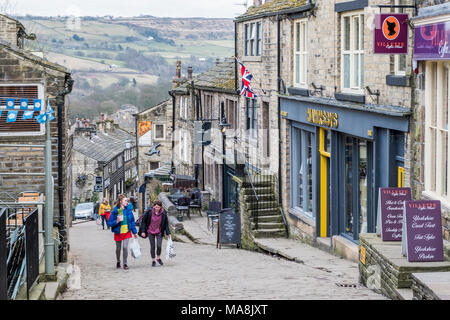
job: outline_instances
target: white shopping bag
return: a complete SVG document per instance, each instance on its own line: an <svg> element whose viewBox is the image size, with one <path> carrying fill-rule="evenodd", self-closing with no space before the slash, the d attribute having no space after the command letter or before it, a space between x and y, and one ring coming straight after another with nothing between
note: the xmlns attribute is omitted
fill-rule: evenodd
<svg viewBox="0 0 450 320"><path fill-rule="evenodd" d="M132 257L136 259L139 259L141 256L141 248L137 239L134 238L131 243L130 245L130 249Z"/></svg>
<svg viewBox="0 0 450 320"><path fill-rule="evenodd" d="M176 255L173 242L171 238L169 238L167 242L166 251L166 259L173 258L176 256Z"/></svg>

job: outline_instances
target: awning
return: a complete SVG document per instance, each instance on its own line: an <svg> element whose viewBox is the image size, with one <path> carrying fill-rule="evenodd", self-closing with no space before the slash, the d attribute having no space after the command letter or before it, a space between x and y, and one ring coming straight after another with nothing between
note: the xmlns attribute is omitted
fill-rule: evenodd
<svg viewBox="0 0 450 320"><path fill-rule="evenodd" d="M154 178L166 180L169 180L171 169L170 165L164 165L154 170L152 170L148 173L144 175L144 179L147 178Z"/></svg>

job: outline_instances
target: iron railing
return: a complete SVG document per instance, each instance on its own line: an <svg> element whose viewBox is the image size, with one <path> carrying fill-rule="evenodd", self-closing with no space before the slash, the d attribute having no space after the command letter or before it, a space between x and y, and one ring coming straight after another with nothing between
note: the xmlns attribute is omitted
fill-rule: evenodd
<svg viewBox="0 0 450 320"><path fill-rule="evenodd" d="M4 252L4 257L0 257L1 261L6 261L6 293L0 291L0 298L14 301L21 287L27 282L27 299L29 290L38 277L39 269L38 212L36 207L22 205L15 207L11 206L0 208L1 221L0 226L0 245L2 245L0 252ZM5 290L1 284L0 290ZM0 272L4 272L1 267ZM0 278L5 274L0 274Z"/></svg>
<svg viewBox="0 0 450 320"><path fill-rule="evenodd" d="M247 195L247 209L249 210L254 230L266 229L267 230L278 230L282 223L285 230L286 237L288 237L289 233L287 220L279 202L279 196L280 194L278 180L277 176L270 171L264 169L256 171L256 170L251 173L248 164L246 163L245 167L246 179L245 184L248 188L250 186L252 191L250 195Z"/></svg>

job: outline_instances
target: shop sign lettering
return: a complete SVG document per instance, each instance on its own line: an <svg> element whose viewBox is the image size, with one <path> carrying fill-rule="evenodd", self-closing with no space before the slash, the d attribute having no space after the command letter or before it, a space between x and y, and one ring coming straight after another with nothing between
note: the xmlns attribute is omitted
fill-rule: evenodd
<svg viewBox="0 0 450 320"><path fill-rule="evenodd" d="M307 121L314 124L331 128L335 128L337 129L339 124L338 119L338 115L339 114L330 112L319 110L308 108L307 112L308 114Z"/></svg>

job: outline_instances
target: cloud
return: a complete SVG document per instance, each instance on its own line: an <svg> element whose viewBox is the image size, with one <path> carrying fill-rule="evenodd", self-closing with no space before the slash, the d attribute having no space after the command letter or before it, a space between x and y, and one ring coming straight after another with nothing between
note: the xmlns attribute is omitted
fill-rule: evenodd
<svg viewBox="0 0 450 320"><path fill-rule="evenodd" d="M163 1L157 0L129 0L125 2L122 0L74 0L64 1L42 0L38 1L34 0L10 0L14 5L14 15L23 15L28 14L33 15L48 16L67 15L71 13L76 16L102 16L106 15L121 16L129 16L150 15L160 17L197 17L220 18L233 18L238 15L243 13L245 9L243 5L236 5L239 3L244 3L244 0L222 0L218 1L210 0L197 0L193 1L179 0L167 0ZM0 0L0 4L6 0Z"/></svg>

